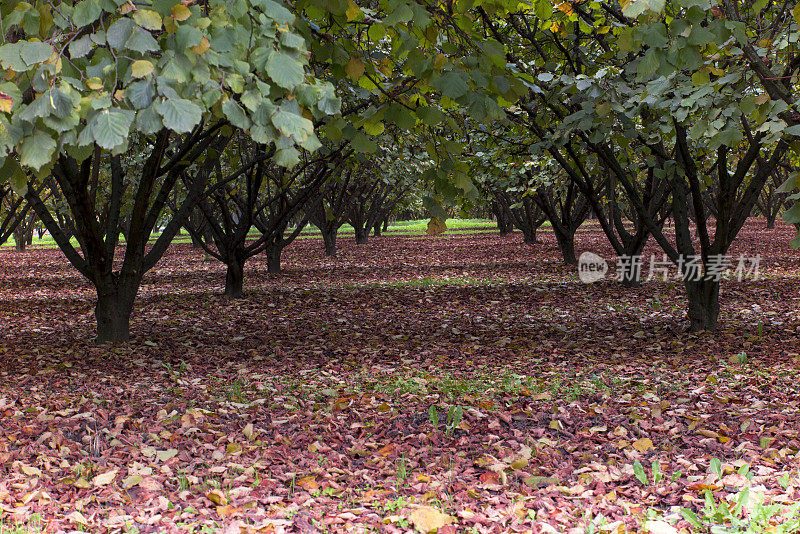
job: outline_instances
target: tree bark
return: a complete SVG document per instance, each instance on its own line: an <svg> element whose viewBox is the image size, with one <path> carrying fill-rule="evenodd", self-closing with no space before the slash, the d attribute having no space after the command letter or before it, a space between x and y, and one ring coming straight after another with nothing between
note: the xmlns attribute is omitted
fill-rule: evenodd
<svg viewBox="0 0 800 534"><path fill-rule="evenodd" d="M367 244L368 240L368 230L362 226L354 226L355 234L355 240L357 245Z"/></svg>
<svg viewBox="0 0 800 534"><path fill-rule="evenodd" d="M557 229L555 224L553 225L554 233L565 264L570 265L577 265L578 263L575 253L574 242L574 230L571 234L568 230Z"/></svg>
<svg viewBox="0 0 800 534"><path fill-rule="evenodd" d="M267 258L267 269L268 273L281 273L281 259L282 247L275 245L273 245L265 249L265 251Z"/></svg>
<svg viewBox="0 0 800 534"><path fill-rule="evenodd" d="M123 343L128 341L130 336L130 319L133 303L133 298L126 298L120 294L119 290L109 287L98 285L97 292L98 297L95 309L95 314L97 322L97 335L95 342L99 344L110 343Z"/></svg>
<svg viewBox="0 0 800 534"><path fill-rule="evenodd" d="M336 241L338 230L333 230L329 232L323 232L322 234L324 245L325 255L329 257L335 257L337 254L337 250Z"/></svg>
<svg viewBox="0 0 800 534"><path fill-rule="evenodd" d="M227 264L226 275L224 296L238 299L243 297L244 262L237 259L231 259Z"/></svg>
<svg viewBox="0 0 800 534"><path fill-rule="evenodd" d="M529 244L538 244L537 233L537 229L532 227L528 227L523 230L524 243ZM501 235L505 235L502 233L501 231ZM508 231L505 232L507 235Z"/></svg>
<svg viewBox="0 0 800 534"><path fill-rule="evenodd" d="M770 212L766 215L767 223L766 228L769 229L774 229L775 227L775 223L777 215L777 212Z"/></svg>
<svg viewBox="0 0 800 534"><path fill-rule="evenodd" d="M689 306L688 311L690 323L690 331L695 332L705 330L713 331L716 330L720 307L719 300L720 284L719 280L703 279L698 281L694 280L685 280L684 284L686 289Z"/></svg>

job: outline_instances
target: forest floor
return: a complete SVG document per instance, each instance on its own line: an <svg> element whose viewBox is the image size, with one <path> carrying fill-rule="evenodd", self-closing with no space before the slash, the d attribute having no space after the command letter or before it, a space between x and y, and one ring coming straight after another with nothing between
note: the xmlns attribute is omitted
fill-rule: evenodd
<svg viewBox="0 0 800 534"><path fill-rule="evenodd" d="M56 250L0 251L0 532L316 532L650 532L701 531L700 524L734 522L772 511L771 523L797 518L800 429L800 256L788 248L793 229L764 230L762 220L751 220L730 254L761 254L761 280L723 282L720 328L716 333L687 333L682 284L658 281L627 290L611 279L586 286L577 280L575 268L562 265L552 232L541 230L539 245L523 245L520 233L373 238L362 247L342 238L337 259L323 258L319 239L299 240L285 252L284 274L269 275L261 258L247 263L245 300L221 298L224 270L188 245L177 244L145 279L132 320L133 341L123 346L94 346L93 290ZM600 231L579 232L576 249L613 257ZM725 517L725 502L745 504Z"/></svg>

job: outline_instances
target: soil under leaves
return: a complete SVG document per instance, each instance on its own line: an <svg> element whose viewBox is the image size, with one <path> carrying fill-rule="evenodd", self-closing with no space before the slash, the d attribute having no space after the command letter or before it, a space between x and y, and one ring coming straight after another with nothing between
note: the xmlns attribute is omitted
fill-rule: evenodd
<svg viewBox="0 0 800 534"><path fill-rule="evenodd" d="M574 269L562 265L552 233L542 230L539 245L523 245L520 234L373 238L362 247L343 239L337 259L324 259L319 239L299 240L285 252L283 275L269 275L260 257L247 264L245 300L222 299L223 269L187 245L175 245L145 280L132 322L133 342L123 346L93 346L93 290L56 250L0 251L0 518L52 531L135 532L401 532L446 524L438 532L547 532L581 529L600 512L617 532L639 530L650 509L674 518L676 505L697 509L709 489L719 501L749 485L775 504L799 500L797 452L800 448L799 343L800 258L787 247L793 229L763 230L763 221L751 220L730 254L761 254L761 280L723 282L721 329L715 333L687 334L681 284L652 281L630 290L610 280L590 285L578 283ZM612 257L601 233L589 225L577 235L577 248ZM712 457L722 460L722 480L709 469ZM634 475L636 461L645 466L646 484ZM657 462L664 478L653 485L652 464ZM744 462L750 465L751 479L734 473Z"/></svg>

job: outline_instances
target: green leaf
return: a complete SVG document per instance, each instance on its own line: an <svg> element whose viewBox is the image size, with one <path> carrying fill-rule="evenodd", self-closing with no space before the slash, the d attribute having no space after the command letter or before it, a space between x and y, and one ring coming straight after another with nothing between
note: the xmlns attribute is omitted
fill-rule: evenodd
<svg viewBox="0 0 800 534"><path fill-rule="evenodd" d="M352 139L351 144L358 152L363 153L371 154L375 152L378 146L371 140L362 132L357 132Z"/></svg>
<svg viewBox="0 0 800 534"><path fill-rule="evenodd" d="M287 137L291 137L296 143L302 143L313 131L313 123L301 115L294 113L282 107L271 117L271 121L274 127L283 135Z"/></svg>
<svg viewBox="0 0 800 534"><path fill-rule="evenodd" d="M27 70L27 66L20 56L21 48L21 43L15 43L13 44L7 44L0 46L0 68L13 70L17 72L21 72Z"/></svg>
<svg viewBox="0 0 800 534"><path fill-rule="evenodd" d="M167 128L178 133L188 133L201 121L203 110L196 104L189 100L178 98L170 98L160 102L157 106L158 113L162 118L163 125Z"/></svg>
<svg viewBox="0 0 800 534"><path fill-rule="evenodd" d="M24 166L38 170L51 161L57 147L56 141L47 134L41 131L36 131L33 134L23 138L19 147L20 163Z"/></svg>
<svg viewBox="0 0 800 534"><path fill-rule="evenodd" d="M787 223L791 224L795 224L800 223L800 202L796 202L792 207L787 210L783 212L782 217Z"/></svg>
<svg viewBox="0 0 800 534"><path fill-rule="evenodd" d="M27 178L25 173L14 157L7 157L4 164L0 170L0 177L8 178L12 189L18 196L24 197L27 191Z"/></svg>
<svg viewBox="0 0 800 534"><path fill-rule="evenodd" d="M776 190L777 193L789 193L798 187L797 179L800 174L797 172L795 172L790 174L790 175Z"/></svg>
<svg viewBox="0 0 800 534"><path fill-rule="evenodd" d="M69 45L69 51L71 59L78 59L87 56L92 48L94 46L90 35L86 35L72 42Z"/></svg>
<svg viewBox="0 0 800 534"><path fill-rule="evenodd" d="M468 84L465 80L465 75L459 71L450 71L439 78L433 81L431 85L438 90L444 95L454 100L465 95L469 88Z"/></svg>
<svg viewBox="0 0 800 534"><path fill-rule="evenodd" d="M53 53L53 49L51 45L47 43L25 41L22 44L20 51L20 57L27 66L32 66L48 60Z"/></svg>
<svg viewBox="0 0 800 534"><path fill-rule="evenodd" d="M253 3L260 5L263 13L270 18L275 21L278 25L291 24L295 21L295 15L289 10L283 6L271 0L262 0Z"/></svg>
<svg viewBox="0 0 800 534"><path fill-rule="evenodd" d="M304 70L299 60L281 52L273 51L270 55L266 63L266 70L271 79L279 86L289 90L292 90L303 82L304 78Z"/></svg>
<svg viewBox="0 0 800 534"><path fill-rule="evenodd" d="M151 34L149 31L145 30L138 26L133 26L132 33L126 42L125 46L129 49L144 54L147 52L160 50L159 44Z"/></svg>
<svg viewBox="0 0 800 534"><path fill-rule="evenodd" d="M717 458L712 458L710 461L710 465L709 467L710 471L716 475L718 479L722 479L722 468L721 461Z"/></svg>
<svg viewBox="0 0 800 534"><path fill-rule="evenodd" d="M393 10L383 19L383 23L387 26L393 26L399 23L406 23L412 20L414 14L411 8L406 3L398 6Z"/></svg>
<svg viewBox="0 0 800 534"><path fill-rule="evenodd" d="M649 49L643 58L641 59L637 68L637 73L644 78L649 77L657 71L660 65L660 61L655 49Z"/></svg>
<svg viewBox="0 0 800 534"><path fill-rule="evenodd" d="M635 462L633 467L635 476L640 483L644 485L648 485L648 478L641 463L637 460Z"/></svg>
<svg viewBox="0 0 800 534"><path fill-rule="evenodd" d="M647 45L654 48L662 48L666 46L668 42L666 26L663 23L659 22L650 26L644 33L643 38L643 42Z"/></svg>
<svg viewBox="0 0 800 534"><path fill-rule="evenodd" d="M289 147L285 148L282 148L276 151L273 160L279 166L287 168L291 168L299 162L299 151L293 147Z"/></svg>
<svg viewBox="0 0 800 534"><path fill-rule="evenodd" d="M91 119L87 126L91 131L93 137L98 146L107 150L112 150L124 144L129 136L132 119L132 114L126 113L120 110L111 109L107 109L100 112Z"/></svg>
<svg viewBox="0 0 800 534"><path fill-rule="evenodd" d="M232 125L243 130L247 130L251 127L251 122L245 111L236 101L229 99L223 103L222 108L223 112Z"/></svg>
<svg viewBox="0 0 800 534"><path fill-rule="evenodd" d="M134 24L132 20L128 18L119 18L109 27L106 33L106 40L110 46L118 50L123 49L127 41L131 37L134 28Z"/></svg>
<svg viewBox="0 0 800 534"><path fill-rule="evenodd" d="M98 0L83 0L76 5L71 19L73 24L79 28L95 22L100 17L102 10L99 4Z"/></svg>
<svg viewBox="0 0 800 534"><path fill-rule="evenodd" d="M385 119L393 123L403 130L409 131L416 125L416 117L414 113L400 105L396 103L392 103L387 109L385 113Z"/></svg>
<svg viewBox="0 0 800 534"><path fill-rule="evenodd" d="M19 113L18 118L28 122L34 122L36 118L46 117L52 115L62 118L70 114L73 109L73 104L71 99L57 87L46 91L40 95L30 104L23 110Z"/></svg>

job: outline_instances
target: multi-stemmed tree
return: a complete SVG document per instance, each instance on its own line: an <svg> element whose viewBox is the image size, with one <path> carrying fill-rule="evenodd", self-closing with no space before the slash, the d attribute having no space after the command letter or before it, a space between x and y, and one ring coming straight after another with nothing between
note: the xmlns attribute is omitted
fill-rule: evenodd
<svg viewBox="0 0 800 534"><path fill-rule="evenodd" d="M0 164L31 175L26 198L68 259L97 289L98 342L128 340L130 314L143 275L156 264L206 187L202 180L195 180L168 225L151 246L148 240L181 174L213 155L207 151L231 125L249 133L256 143L276 145L274 163L291 166L297 160L300 146L311 151L319 145L311 121L303 116L305 108L328 114L339 105L331 87L306 74L307 54L303 37L293 31L296 16L279 3L243 0L233 5L220 0L206 0L189 5L146 1L133 4L116 1L85 0L41 7L54 24L30 24L43 13L22 1L4 23L4 31L14 37L0 46L0 68L9 82L0 84ZM69 205L79 248L74 248L38 192L37 181L51 175ZM128 233L121 265L115 265L123 191L131 195ZM95 176L108 175L109 191L103 206L99 206Z"/></svg>

